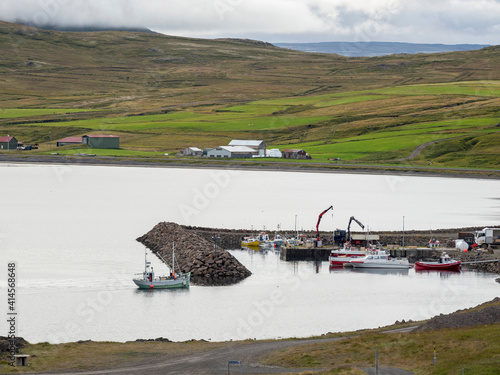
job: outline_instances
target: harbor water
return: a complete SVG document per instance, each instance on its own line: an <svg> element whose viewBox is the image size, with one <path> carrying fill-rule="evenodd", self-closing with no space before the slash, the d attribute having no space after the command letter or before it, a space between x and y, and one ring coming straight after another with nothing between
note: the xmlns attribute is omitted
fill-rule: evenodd
<svg viewBox="0 0 500 375"><path fill-rule="evenodd" d="M131 280L135 273L143 272L144 247L134 240L162 220L205 227L274 229L279 225L284 229L312 230L319 214L332 204L334 208L321 221L321 230L345 229L350 216L355 216L373 231L401 229L404 215L406 228L425 230L471 226L489 226L499 222L500 181L492 180L325 173L303 173L196 169L2 164L0 168L1 185L0 236L1 298L7 310L7 264L16 263L17 334L32 342L66 342L91 339L97 341L124 341L146 338L164 337L174 341L201 339L216 341L255 338L304 337L326 333L376 327L404 319L422 319L476 305L498 296L500 288L495 275L464 271L460 273L368 272L329 269L327 262L282 262L274 251L265 253L235 249L229 251L254 274L239 284L220 287L192 286L187 290L143 291L137 289ZM168 270L158 261L152 258L156 272ZM9 327L3 318L0 328L5 333Z"/></svg>

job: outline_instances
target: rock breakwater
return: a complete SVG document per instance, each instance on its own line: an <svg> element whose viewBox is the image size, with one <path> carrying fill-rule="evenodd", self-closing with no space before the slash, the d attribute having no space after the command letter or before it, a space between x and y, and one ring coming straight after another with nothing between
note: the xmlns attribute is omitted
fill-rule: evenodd
<svg viewBox="0 0 500 375"><path fill-rule="evenodd" d="M191 231L175 223L164 222L157 224L151 231L136 239L150 249L153 253L161 255L169 265L172 265L172 247L175 242L175 265L176 271L191 272L191 282L200 285L227 285L236 283L251 275L251 272L233 256L225 250L219 249L215 250L213 243Z"/></svg>

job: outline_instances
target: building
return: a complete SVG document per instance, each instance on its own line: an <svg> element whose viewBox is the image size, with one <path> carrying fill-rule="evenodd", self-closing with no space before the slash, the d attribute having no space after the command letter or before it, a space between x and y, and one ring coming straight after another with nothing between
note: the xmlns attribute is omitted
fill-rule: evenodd
<svg viewBox="0 0 500 375"><path fill-rule="evenodd" d="M107 149L119 149L119 137L114 135L84 135L82 138L82 143L87 145L92 148Z"/></svg>
<svg viewBox="0 0 500 375"><path fill-rule="evenodd" d="M204 151L196 147L189 147L180 151L180 155L183 156L202 156L203 152Z"/></svg>
<svg viewBox="0 0 500 375"><path fill-rule="evenodd" d="M258 154L258 151L252 148L244 146L221 146L216 148L208 150L207 155L208 158L250 158Z"/></svg>
<svg viewBox="0 0 500 375"><path fill-rule="evenodd" d="M301 149L286 149L282 151L282 158L289 159L311 159L311 156Z"/></svg>
<svg viewBox="0 0 500 375"><path fill-rule="evenodd" d="M258 151L258 155L265 156L266 154L266 150L267 146L265 142L261 140L232 140L229 144L229 146L241 146L253 148L253 149Z"/></svg>
<svg viewBox="0 0 500 375"><path fill-rule="evenodd" d="M15 137L11 136L0 136L0 150L16 150L19 144Z"/></svg>
<svg viewBox="0 0 500 375"><path fill-rule="evenodd" d="M70 145L75 145L82 144L82 137L66 137L56 142L56 146L59 147Z"/></svg>

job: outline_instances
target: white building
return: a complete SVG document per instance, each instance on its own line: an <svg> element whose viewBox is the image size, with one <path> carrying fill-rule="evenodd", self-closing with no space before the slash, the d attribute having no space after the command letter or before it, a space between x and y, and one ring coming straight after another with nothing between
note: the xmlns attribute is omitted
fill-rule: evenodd
<svg viewBox="0 0 500 375"><path fill-rule="evenodd" d="M200 149L196 147L189 147L180 151L180 155L183 156L202 156L203 150Z"/></svg>
<svg viewBox="0 0 500 375"><path fill-rule="evenodd" d="M266 154L266 150L267 146L265 142L261 140L232 140L229 144L229 146L243 146L253 148L253 149L258 151L258 155L265 156Z"/></svg>
<svg viewBox="0 0 500 375"><path fill-rule="evenodd" d="M207 155L208 158L249 158L253 156L258 154L258 151L252 148L244 146L221 146L216 148L208 150Z"/></svg>

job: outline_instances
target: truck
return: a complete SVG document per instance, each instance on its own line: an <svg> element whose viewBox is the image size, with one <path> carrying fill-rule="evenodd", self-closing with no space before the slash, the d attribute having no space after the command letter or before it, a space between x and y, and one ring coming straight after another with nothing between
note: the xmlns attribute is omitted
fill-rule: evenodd
<svg viewBox="0 0 500 375"><path fill-rule="evenodd" d="M475 232L475 238L477 246L487 248L490 246L500 245L500 228L485 228Z"/></svg>

